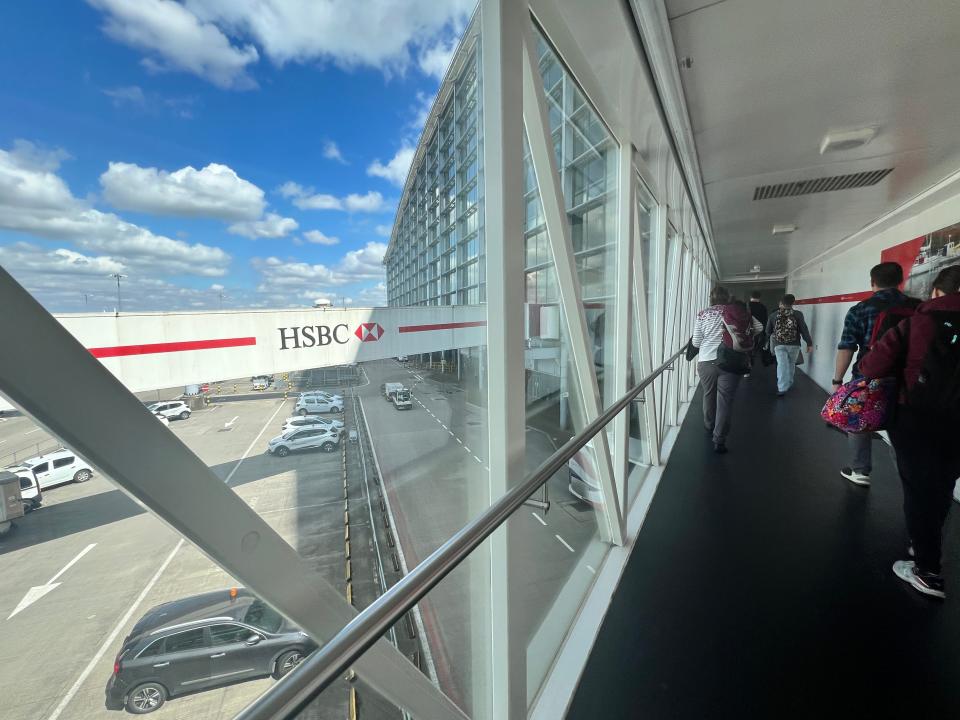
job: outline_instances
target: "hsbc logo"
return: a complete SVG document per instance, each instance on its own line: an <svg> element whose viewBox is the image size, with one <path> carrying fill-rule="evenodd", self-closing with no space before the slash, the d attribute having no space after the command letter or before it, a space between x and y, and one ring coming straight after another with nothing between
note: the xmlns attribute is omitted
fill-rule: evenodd
<svg viewBox="0 0 960 720"><path fill-rule="evenodd" d="M383 335L385 331L378 323L361 323L353 334L362 342L374 342L380 339Z"/></svg>
<svg viewBox="0 0 960 720"><path fill-rule="evenodd" d="M351 339L350 326L342 323L333 326L325 325L297 326L278 328L280 336L280 350L328 346L332 344L346 345ZM352 333L360 342L374 342L380 339L386 331L382 326L375 322L373 323L361 323Z"/></svg>

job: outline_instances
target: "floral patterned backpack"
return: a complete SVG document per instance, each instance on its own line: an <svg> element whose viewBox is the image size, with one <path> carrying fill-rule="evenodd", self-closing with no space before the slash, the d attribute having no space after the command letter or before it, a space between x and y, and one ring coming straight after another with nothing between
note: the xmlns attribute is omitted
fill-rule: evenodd
<svg viewBox="0 0 960 720"><path fill-rule="evenodd" d="M855 433L872 432L884 429L890 419L897 400L898 382L893 378L868 379L863 378L853 380L839 387L835 393L828 399L821 412L821 417L830 425L842 431Z"/></svg>

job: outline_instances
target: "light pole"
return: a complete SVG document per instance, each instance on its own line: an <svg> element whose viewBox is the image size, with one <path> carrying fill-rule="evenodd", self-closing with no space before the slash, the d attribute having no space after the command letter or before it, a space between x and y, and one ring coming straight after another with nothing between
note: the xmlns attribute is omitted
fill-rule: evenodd
<svg viewBox="0 0 960 720"><path fill-rule="evenodd" d="M120 284L121 279L125 278L128 276L118 273L114 273L109 276L116 279L117 283L117 315L122 311L121 301Z"/></svg>

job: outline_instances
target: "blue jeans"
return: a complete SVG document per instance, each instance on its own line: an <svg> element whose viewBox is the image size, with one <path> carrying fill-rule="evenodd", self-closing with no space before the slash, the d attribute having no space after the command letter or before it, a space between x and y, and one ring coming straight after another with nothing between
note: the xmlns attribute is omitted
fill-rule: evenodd
<svg viewBox="0 0 960 720"><path fill-rule="evenodd" d="M778 345L774 347L774 351L777 361L777 382L778 392L783 393L787 392L792 386L794 382L796 364L800 350L800 346L786 345Z"/></svg>

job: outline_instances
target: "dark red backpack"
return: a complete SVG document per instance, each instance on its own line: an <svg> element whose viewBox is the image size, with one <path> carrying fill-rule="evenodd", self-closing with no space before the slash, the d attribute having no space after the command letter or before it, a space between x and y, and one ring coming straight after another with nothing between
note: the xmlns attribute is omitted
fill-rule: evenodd
<svg viewBox="0 0 960 720"><path fill-rule="evenodd" d="M888 330L895 328L901 321L914 315L921 301L915 298L905 297L904 301L892 303L883 299L871 298L864 302L880 310L874 322L872 331L866 349L868 350L876 344Z"/></svg>

